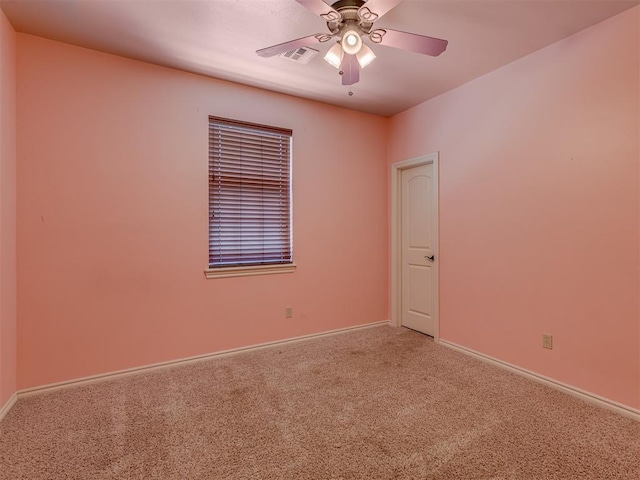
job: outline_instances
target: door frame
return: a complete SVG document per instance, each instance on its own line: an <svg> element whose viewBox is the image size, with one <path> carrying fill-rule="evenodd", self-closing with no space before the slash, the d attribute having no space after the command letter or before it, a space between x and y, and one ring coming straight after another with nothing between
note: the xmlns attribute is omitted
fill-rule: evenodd
<svg viewBox="0 0 640 480"><path fill-rule="evenodd" d="M391 325L397 327L401 326L401 277L402 268L401 257L401 201L402 188L401 183L401 171L407 169L433 163L434 186L435 244L435 252L438 257L433 267L435 276L434 309L436 316L434 340L439 342L439 325L440 321L439 308L439 266L440 262L439 237L439 171L438 167L439 152L436 152L391 164L391 321Z"/></svg>

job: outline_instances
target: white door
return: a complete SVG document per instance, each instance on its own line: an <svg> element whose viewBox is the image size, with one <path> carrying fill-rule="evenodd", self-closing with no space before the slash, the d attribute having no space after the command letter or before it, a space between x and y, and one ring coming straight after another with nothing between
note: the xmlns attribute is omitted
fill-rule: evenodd
<svg viewBox="0 0 640 480"><path fill-rule="evenodd" d="M435 249L436 241L435 182L433 163L401 170L401 243L401 325L434 336L436 332L436 319L435 298L437 285L434 264L438 261Z"/></svg>

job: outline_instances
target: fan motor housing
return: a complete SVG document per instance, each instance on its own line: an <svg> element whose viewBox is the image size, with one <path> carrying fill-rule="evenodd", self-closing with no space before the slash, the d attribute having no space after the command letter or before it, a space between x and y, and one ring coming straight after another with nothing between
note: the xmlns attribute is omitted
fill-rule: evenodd
<svg viewBox="0 0 640 480"><path fill-rule="evenodd" d="M339 0L331 5L334 10L339 11L346 8L357 9L361 8L366 2L362 0Z"/></svg>
<svg viewBox="0 0 640 480"><path fill-rule="evenodd" d="M358 12L362 6L366 5L366 1L362 0L339 0L331 5L334 10L340 13L341 18L337 21L333 20L327 22L328 29L334 34L339 34L348 25L357 25L362 34L367 34L373 25L373 22L368 22L359 18Z"/></svg>

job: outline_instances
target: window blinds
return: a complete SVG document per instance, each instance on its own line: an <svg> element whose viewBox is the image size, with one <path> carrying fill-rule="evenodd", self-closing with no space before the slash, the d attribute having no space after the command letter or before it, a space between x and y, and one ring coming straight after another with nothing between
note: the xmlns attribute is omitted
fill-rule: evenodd
<svg viewBox="0 0 640 480"><path fill-rule="evenodd" d="M292 263L291 194L291 153L292 131L288 130L213 117L209 117L209 268L240 266L281 264Z"/></svg>

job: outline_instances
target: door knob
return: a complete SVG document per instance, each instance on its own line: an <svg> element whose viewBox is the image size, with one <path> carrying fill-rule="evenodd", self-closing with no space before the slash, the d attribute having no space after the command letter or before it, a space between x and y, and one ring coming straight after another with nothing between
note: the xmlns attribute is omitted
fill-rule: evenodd
<svg viewBox="0 0 640 480"><path fill-rule="evenodd" d="M432 262L434 261L435 257L435 255L430 255L432 256L425 256L424 258Z"/></svg>

